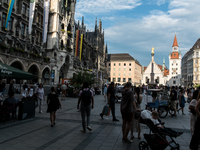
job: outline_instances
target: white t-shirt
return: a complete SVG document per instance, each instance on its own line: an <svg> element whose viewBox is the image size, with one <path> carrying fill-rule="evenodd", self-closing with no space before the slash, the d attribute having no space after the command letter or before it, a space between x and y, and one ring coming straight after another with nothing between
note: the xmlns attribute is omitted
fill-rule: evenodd
<svg viewBox="0 0 200 150"><path fill-rule="evenodd" d="M64 83L61 87L62 90L66 90L67 88L67 87Z"/></svg>
<svg viewBox="0 0 200 150"><path fill-rule="evenodd" d="M40 99L43 100L44 96L44 89L42 88L36 88L35 92Z"/></svg>

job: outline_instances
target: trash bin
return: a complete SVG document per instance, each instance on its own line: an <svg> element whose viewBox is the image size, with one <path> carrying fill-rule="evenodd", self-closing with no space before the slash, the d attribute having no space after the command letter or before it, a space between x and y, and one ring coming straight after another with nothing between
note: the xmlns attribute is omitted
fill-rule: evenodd
<svg viewBox="0 0 200 150"><path fill-rule="evenodd" d="M21 120L32 118L36 117L35 116L35 100L31 100L29 101L24 101L20 102L19 107L18 115L18 119Z"/></svg>

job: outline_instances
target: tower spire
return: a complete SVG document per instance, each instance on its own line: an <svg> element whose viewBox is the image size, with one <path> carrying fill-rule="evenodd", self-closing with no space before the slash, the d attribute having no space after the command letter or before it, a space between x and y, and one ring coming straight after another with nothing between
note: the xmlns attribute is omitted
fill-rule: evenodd
<svg viewBox="0 0 200 150"><path fill-rule="evenodd" d="M177 46L178 47L177 37L176 36L176 32L175 35L173 44L172 48L173 47Z"/></svg>

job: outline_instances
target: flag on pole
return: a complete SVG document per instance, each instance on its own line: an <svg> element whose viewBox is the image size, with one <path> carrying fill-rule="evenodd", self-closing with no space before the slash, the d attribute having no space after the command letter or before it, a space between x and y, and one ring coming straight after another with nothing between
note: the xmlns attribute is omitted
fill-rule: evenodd
<svg viewBox="0 0 200 150"><path fill-rule="evenodd" d="M32 28L33 18L34 18L35 4L36 0L31 0L30 3L29 16L29 34L31 34Z"/></svg>
<svg viewBox="0 0 200 150"><path fill-rule="evenodd" d="M13 7L15 0L10 0L8 9L6 21L5 30L7 30L8 24L8 23L10 20L11 15Z"/></svg>
<svg viewBox="0 0 200 150"><path fill-rule="evenodd" d="M49 12L49 0L45 0L47 1L44 1L44 10L43 25L43 43L46 43L47 35L48 24Z"/></svg>
<svg viewBox="0 0 200 150"><path fill-rule="evenodd" d="M79 60L81 60L82 52L83 39L83 34L81 34L81 38L80 49L80 53Z"/></svg>
<svg viewBox="0 0 200 150"><path fill-rule="evenodd" d="M78 55L79 42L79 38L80 30L77 30L76 33L76 46L75 57L79 56Z"/></svg>

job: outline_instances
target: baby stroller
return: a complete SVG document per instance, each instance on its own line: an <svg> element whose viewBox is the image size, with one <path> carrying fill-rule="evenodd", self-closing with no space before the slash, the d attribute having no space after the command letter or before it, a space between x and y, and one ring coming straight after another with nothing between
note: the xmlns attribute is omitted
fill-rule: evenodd
<svg viewBox="0 0 200 150"><path fill-rule="evenodd" d="M150 133L148 134L144 134L144 139L145 137L146 143L145 141L141 141L139 144L139 150L149 150L149 146L151 150L163 150L167 147L170 146L171 148L171 150L179 150L180 148L179 144L174 141L173 139L175 136L175 138L181 135L182 133L178 132L176 133L180 133L176 135L164 132L160 130L157 126L159 124L155 125L150 119L143 119L140 115L140 123L147 125L150 129ZM160 124L163 125L164 125L164 122L161 122L161 120L159 120Z"/></svg>

